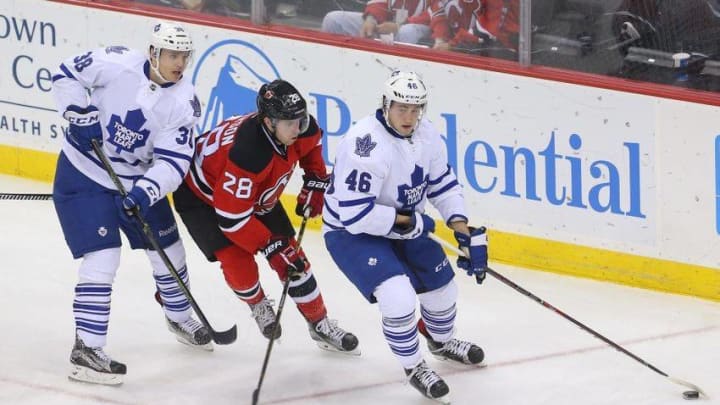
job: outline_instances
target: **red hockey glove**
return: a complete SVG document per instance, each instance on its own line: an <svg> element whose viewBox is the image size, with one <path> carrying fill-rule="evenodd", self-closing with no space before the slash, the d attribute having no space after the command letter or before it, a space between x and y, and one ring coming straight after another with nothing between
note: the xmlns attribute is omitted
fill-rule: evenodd
<svg viewBox="0 0 720 405"><path fill-rule="evenodd" d="M323 207L323 202L324 194L330 185L330 175L321 176L314 174L307 174L303 176L304 182L303 186L297 198L296 214L300 216L304 216L307 209L310 218L321 215Z"/></svg>
<svg viewBox="0 0 720 405"><path fill-rule="evenodd" d="M273 237L265 247L261 249L267 260L271 268L277 272L281 280L285 281L289 275L291 280L298 280L303 274L306 267L304 256L295 247L293 241L286 237Z"/></svg>

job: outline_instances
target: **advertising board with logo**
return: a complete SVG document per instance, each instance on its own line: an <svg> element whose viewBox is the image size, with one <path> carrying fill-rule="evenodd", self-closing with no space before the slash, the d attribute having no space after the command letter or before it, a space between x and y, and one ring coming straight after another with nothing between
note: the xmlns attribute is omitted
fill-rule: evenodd
<svg viewBox="0 0 720 405"><path fill-rule="evenodd" d="M202 133L229 116L254 111L256 92L260 85L280 77L293 82L305 95L325 135L323 140L325 159L332 168L334 145L354 122L379 108L383 81L394 67L416 71L423 77L430 90L427 116L442 132L451 163L466 191L473 221L506 233L713 268L720 264L720 202L720 121L717 109L709 106L426 61L188 23L195 42L194 62L186 74L191 76L203 111L195 132ZM4 57L0 63L0 145L57 153L65 124L53 108L50 77L61 60L95 47L121 45L146 50L154 18L40 1L9 0L0 4L0 43ZM287 191L297 191L296 175ZM70 21L88 21L85 25Z"/></svg>

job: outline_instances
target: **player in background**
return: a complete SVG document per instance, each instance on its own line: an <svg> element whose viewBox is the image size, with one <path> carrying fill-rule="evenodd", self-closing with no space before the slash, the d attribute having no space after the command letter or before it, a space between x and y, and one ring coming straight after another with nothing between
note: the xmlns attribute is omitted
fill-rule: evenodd
<svg viewBox="0 0 720 405"><path fill-rule="evenodd" d="M74 258L81 260L73 305L76 336L70 359L72 364L71 379L95 383L115 385L121 383L126 370L125 364L113 360L104 351L109 321L112 285L120 263L121 247L120 230L124 231L132 249L146 249L168 327L180 342L212 350L210 335L205 327L193 319L189 303L157 252L151 250L131 211L137 208L151 227L160 245L165 251L183 280L188 282L185 254L172 211L165 196L181 183L189 167L194 148L193 127L201 113L192 83L183 74L192 57L193 44L190 36L180 24L163 22L154 26L148 51L141 52L118 46L97 49L65 60L53 77L53 93L58 109L69 123L69 129L63 141L54 181L53 201L67 243ZM92 140L101 142L103 151L128 192L125 198L120 195L93 149Z"/></svg>
<svg viewBox="0 0 720 405"><path fill-rule="evenodd" d="M321 131L312 115L308 115L306 101L294 86L282 79L261 86L257 96L257 113L231 117L198 138L196 152L189 174L174 195L175 207L196 243L210 261L219 261L227 284L239 299L247 303L262 334L270 339L277 320L271 302L266 296L260 283L255 254L261 252L283 282L290 276L289 294L308 323L310 336L324 349L357 354L358 338L338 327L334 320L330 320L310 264L294 238L295 232L279 199L297 164L304 170L304 184L297 200L296 215L313 217L321 214L324 192L330 182L322 156ZM282 331L278 324L276 338Z"/></svg>
<svg viewBox="0 0 720 405"><path fill-rule="evenodd" d="M327 247L335 263L370 303L377 303L382 316L382 330L391 350L403 367L411 384L428 398L448 402L449 387L427 364L419 349L418 329L426 338L429 350L437 357L467 364L478 364L485 358L482 349L474 344L454 338L457 291L452 268L441 246L426 235L435 228L434 220L424 213L428 201L437 209L447 225L453 230L459 245L469 253L469 259L459 260L458 265L482 282L487 264L487 240L484 228L476 229L469 227L462 190L447 160L446 148L438 131L423 117L427 101L427 89L416 73L395 71L385 83L381 107L373 114L358 121L338 143L331 185L325 196L323 232ZM416 295L420 303L420 320L416 323Z"/></svg>

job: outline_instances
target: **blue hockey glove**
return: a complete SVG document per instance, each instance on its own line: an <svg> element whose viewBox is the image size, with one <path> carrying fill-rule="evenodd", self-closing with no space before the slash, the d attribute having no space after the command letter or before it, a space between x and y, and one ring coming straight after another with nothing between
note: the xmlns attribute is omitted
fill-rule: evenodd
<svg viewBox="0 0 720 405"><path fill-rule="evenodd" d="M83 151L88 151L92 150L92 140L95 139L102 145L102 130L99 121L99 113L97 108L91 105L86 108L82 108L75 105L69 105L62 116L69 122L68 137L70 141Z"/></svg>
<svg viewBox="0 0 720 405"><path fill-rule="evenodd" d="M454 236L458 243L460 249L468 253L468 257L459 256L456 265L466 271L469 276L475 275L476 281L479 285L483 282L486 276L486 270L488 263L488 255L487 251L488 241L485 227L476 228L470 227L470 236L459 232L454 232Z"/></svg>
<svg viewBox="0 0 720 405"><path fill-rule="evenodd" d="M428 233L434 232L435 228L435 222L430 216L416 212L399 212L399 214L410 216L410 223L405 226L395 225L391 228L391 232L387 235L390 239L413 239Z"/></svg>
<svg viewBox="0 0 720 405"><path fill-rule="evenodd" d="M116 199L121 215L127 220L137 212L144 217L150 206L150 198L144 190L140 187L134 186L125 197L119 196Z"/></svg>

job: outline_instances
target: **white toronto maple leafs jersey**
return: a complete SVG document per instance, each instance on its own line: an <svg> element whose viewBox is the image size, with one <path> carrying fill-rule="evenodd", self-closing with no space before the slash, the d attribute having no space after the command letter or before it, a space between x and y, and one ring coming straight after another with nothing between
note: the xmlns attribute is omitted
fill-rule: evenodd
<svg viewBox="0 0 720 405"><path fill-rule="evenodd" d="M193 128L200 114L200 105L194 93L194 87L186 76L177 82L158 85L149 79L149 61L145 54L124 47L114 46L95 50L65 60L53 77L53 94L59 111L62 115L70 104L84 108L91 104L98 108L103 135L103 149L127 191L136 183L146 191L154 203L177 188L188 170L194 150ZM92 180L110 189L116 189L94 151L87 152L79 150L66 137L61 148L73 165Z"/></svg>
<svg viewBox="0 0 720 405"><path fill-rule="evenodd" d="M358 121L340 141L337 146L331 186L325 195L325 204L323 214L323 232L344 229L353 234L363 233L384 236L389 233L394 224L396 211L415 211L423 213L428 200L439 212L446 223L459 219L467 220L462 188L448 163L446 148L440 134L429 121L422 119L418 127L410 138L403 138L386 125L381 109L374 114Z"/></svg>

